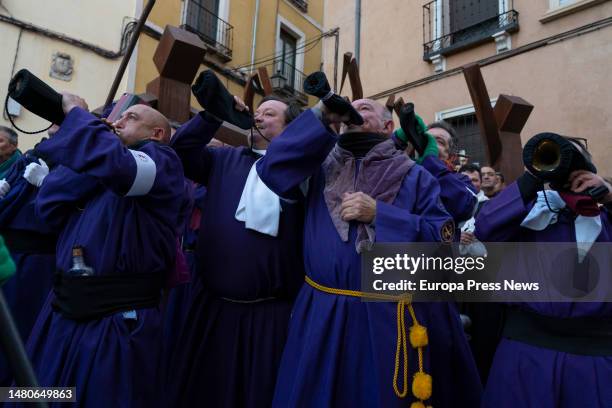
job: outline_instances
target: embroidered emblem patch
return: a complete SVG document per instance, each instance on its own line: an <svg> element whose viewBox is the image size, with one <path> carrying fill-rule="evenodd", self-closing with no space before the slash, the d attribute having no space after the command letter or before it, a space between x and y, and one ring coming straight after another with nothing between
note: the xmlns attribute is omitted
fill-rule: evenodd
<svg viewBox="0 0 612 408"><path fill-rule="evenodd" d="M448 221L444 223L440 231L442 242L449 243L453 241L455 229L454 223L452 220L448 220Z"/></svg>

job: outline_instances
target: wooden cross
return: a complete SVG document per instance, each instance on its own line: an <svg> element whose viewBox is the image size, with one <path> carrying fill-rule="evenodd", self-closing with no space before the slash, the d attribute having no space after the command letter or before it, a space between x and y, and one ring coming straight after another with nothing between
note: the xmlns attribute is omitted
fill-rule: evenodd
<svg viewBox="0 0 612 408"><path fill-rule="evenodd" d="M489 96L478 64L471 64L463 67L463 71L474 107L476 116L489 165L504 175L505 180L509 183L515 180L525 171L522 161L522 148L520 134L534 106L523 99L519 97L501 94L498 98L494 110L491 106Z"/></svg>
<svg viewBox="0 0 612 408"><path fill-rule="evenodd" d="M158 70L160 76L147 84L146 92L157 96L157 110L166 116L169 120L182 123L188 120L190 116L191 85L199 69L205 54L206 47L197 35L182 29L167 25L153 56L154 63Z"/></svg>
<svg viewBox="0 0 612 408"><path fill-rule="evenodd" d="M339 93L341 95L345 80L348 74L352 92L352 100L354 101L363 98L363 90L361 81L359 73L359 69L356 61L353 57L351 51L344 54L342 74L341 84Z"/></svg>
<svg viewBox="0 0 612 408"><path fill-rule="evenodd" d="M153 60L160 74L159 77L147 84L146 93L138 94L144 103L156 109L166 116L175 128L197 114L200 110L191 108L191 85L201 65L205 52L205 47L201 40L194 34L180 28L168 25L165 29L154 55ZM249 132L224 121L214 137L224 143L234 146L247 145ZM99 107L92 112L100 116L103 112L103 107Z"/></svg>
<svg viewBox="0 0 612 408"><path fill-rule="evenodd" d="M251 75L246 84L244 89L244 93L243 100L248 108L250 109L250 112L254 112L254 98L256 90L256 86L263 91L265 97L273 93L272 85L266 67L260 67L257 72Z"/></svg>

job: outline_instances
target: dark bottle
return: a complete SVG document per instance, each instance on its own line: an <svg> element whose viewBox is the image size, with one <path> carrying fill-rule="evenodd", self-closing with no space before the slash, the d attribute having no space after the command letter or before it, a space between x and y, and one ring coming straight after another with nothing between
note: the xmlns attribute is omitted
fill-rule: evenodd
<svg viewBox="0 0 612 408"><path fill-rule="evenodd" d="M79 246L75 246L72 250L72 254L73 264L71 268L67 271L67 275L74 276L90 276L94 275L94 270L90 267L85 264L83 253L83 248Z"/></svg>

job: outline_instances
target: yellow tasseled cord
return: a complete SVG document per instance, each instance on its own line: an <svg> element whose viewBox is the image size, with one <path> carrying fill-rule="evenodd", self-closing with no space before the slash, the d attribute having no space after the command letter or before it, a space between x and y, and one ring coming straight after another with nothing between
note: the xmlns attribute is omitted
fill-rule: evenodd
<svg viewBox="0 0 612 408"><path fill-rule="evenodd" d="M393 388L396 395L400 398L405 398L408 392L408 355L407 338L413 348L417 349L418 359L418 372L414 374L412 385L412 393L419 401L412 403L410 408L433 408L429 406L426 407L424 401L430 398L432 393L432 377L424 372L423 353L423 348L428 345L428 336L426 328L419 324L411 302L411 298L409 294L397 296L382 294L373 294L352 290L331 288L321 285L306 276L305 281L314 288L325 293L376 300L383 300L397 302L397 341L393 382ZM404 308L407 308L413 322L409 330L409 335L407 336ZM398 384L400 368L400 363L403 363L403 381L401 389Z"/></svg>

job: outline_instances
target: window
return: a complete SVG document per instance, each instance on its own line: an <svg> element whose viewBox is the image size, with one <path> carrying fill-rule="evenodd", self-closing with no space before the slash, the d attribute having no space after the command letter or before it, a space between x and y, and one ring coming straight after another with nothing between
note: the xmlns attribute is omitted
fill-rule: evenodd
<svg viewBox="0 0 612 408"><path fill-rule="evenodd" d="M513 8L513 0L433 0L423 6L424 46L424 59L429 60L433 56L439 54L446 55L492 39L492 35L502 31L512 32L518 30L518 13Z"/></svg>
<svg viewBox="0 0 612 408"><path fill-rule="evenodd" d="M295 73L297 40L286 31L281 28L280 35L280 59L278 63L276 72L283 76L286 80L287 85L293 88L295 84Z"/></svg>
<svg viewBox="0 0 612 408"><path fill-rule="evenodd" d="M195 33L205 42L210 45L222 55L231 58L232 50L232 41L233 27L218 16L221 11L227 12L227 1L219 0L186 0L184 7L183 24L181 27Z"/></svg>
<svg viewBox="0 0 612 408"><path fill-rule="evenodd" d="M551 8L556 7L562 7L576 2L576 0L551 0ZM557 3L553 5L552 3Z"/></svg>
<svg viewBox="0 0 612 408"><path fill-rule="evenodd" d="M608 0L549 0L549 9L540 19L540 23L546 23L557 19L580 11L597 5L605 2Z"/></svg>
<svg viewBox="0 0 612 408"><path fill-rule="evenodd" d="M305 105L308 99L306 94L303 91L303 84L305 76L303 72L304 60L304 52L305 36L303 32L279 15L277 18L278 28L277 34L276 57L274 62L270 67L272 71L270 78L272 86L275 92L284 96L295 98L297 101Z"/></svg>
<svg viewBox="0 0 612 408"><path fill-rule="evenodd" d="M482 166L487 164L485 149L481 139L479 126L476 117L475 113L458 116L445 119L445 121L452 125L456 129L457 138L456 142L455 153L464 150L469 159L469 163L475 163Z"/></svg>
<svg viewBox="0 0 612 408"><path fill-rule="evenodd" d="M488 163L485 146L482 140L479 126L473 105L466 105L457 107L435 113L435 120L443 120L453 126L456 132L457 136L454 153L458 153L465 149L465 153L469 158L469 162L482 166ZM497 98L490 100L492 106L494 108Z"/></svg>

